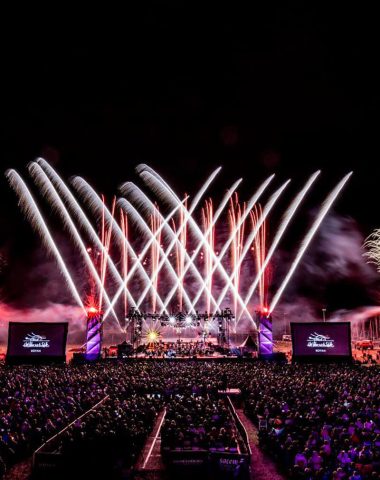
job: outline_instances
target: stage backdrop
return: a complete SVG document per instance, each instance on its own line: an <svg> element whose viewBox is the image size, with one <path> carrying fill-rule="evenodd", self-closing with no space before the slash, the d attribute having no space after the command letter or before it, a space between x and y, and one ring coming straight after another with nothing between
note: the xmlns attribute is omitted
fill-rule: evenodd
<svg viewBox="0 0 380 480"><path fill-rule="evenodd" d="M64 360L65 358L68 323L66 322L55 323L51 322L9 322L7 361L11 362L24 359L32 362L40 360Z"/></svg>
<svg viewBox="0 0 380 480"><path fill-rule="evenodd" d="M301 359L306 357L323 358L351 358L351 334L349 322L313 322L311 323L291 323L293 357Z"/></svg>

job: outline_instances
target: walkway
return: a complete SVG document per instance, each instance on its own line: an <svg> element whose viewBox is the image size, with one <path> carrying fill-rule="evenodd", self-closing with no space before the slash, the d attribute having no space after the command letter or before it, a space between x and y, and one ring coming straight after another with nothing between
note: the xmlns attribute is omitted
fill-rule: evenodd
<svg viewBox="0 0 380 480"><path fill-rule="evenodd" d="M251 476L252 480L283 480L287 478L278 472L275 465L271 459L260 450L259 446L258 433L257 429L245 414L242 408L234 406L236 412L248 435L250 447L252 452L251 461Z"/></svg>
<svg viewBox="0 0 380 480"><path fill-rule="evenodd" d="M135 474L134 478L137 480L143 479L156 480L161 480L165 478L165 467L162 461L161 454L161 440L160 431L167 411L164 408L159 414L152 432L148 438L138 459L135 468Z"/></svg>

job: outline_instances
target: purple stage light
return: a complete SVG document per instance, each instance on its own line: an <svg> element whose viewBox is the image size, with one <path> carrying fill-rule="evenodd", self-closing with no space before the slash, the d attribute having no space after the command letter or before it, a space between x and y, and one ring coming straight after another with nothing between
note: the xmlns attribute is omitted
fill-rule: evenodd
<svg viewBox="0 0 380 480"><path fill-rule="evenodd" d="M85 356L87 361L94 361L99 359L101 355L102 341L102 324L103 314L94 307L87 308L87 325L86 348L86 352Z"/></svg>

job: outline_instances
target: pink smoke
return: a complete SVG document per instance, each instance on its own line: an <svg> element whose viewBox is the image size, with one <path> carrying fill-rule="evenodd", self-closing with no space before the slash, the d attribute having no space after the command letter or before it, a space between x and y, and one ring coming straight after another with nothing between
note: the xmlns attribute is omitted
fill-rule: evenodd
<svg viewBox="0 0 380 480"><path fill-rule="evenodd" d="M8 330L8 323L12 321L17 322L59 322L66 321L69 323L68 336L68 343L84 342L86 323L81 307L59 304L52 304L44 308L29 308L19 309L5 303L0 303L0 343L3 347L7 344Z"/></svg>

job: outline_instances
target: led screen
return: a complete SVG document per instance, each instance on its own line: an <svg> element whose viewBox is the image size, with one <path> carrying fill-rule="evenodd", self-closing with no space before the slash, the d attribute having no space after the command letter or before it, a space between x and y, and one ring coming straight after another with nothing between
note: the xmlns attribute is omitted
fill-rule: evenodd
<svg viewBox="0 0 380 480"><path fill-rule="evenodd" d="M65 356L67 332L67 323L32 322L9 322L9 328L7 357L61 357Z"/></svg>
<svg viewBox="0 0 380 480"><path fill-rule="evenodd" d="M350 322L314 322L312 323L291 323L292 335L293 356L321 356L346 357L351 356L351 345Z"/></svg>

